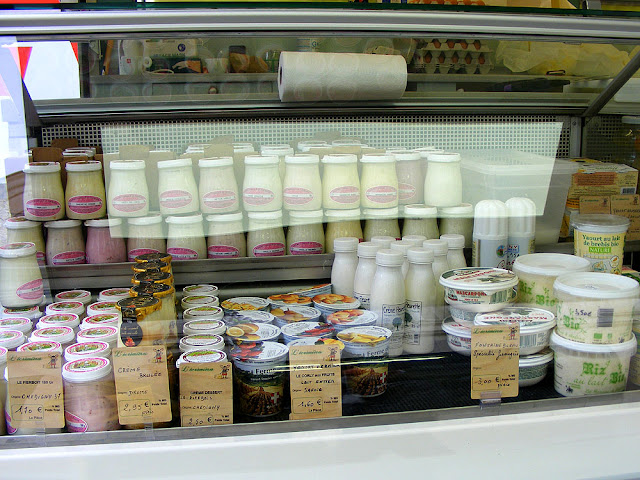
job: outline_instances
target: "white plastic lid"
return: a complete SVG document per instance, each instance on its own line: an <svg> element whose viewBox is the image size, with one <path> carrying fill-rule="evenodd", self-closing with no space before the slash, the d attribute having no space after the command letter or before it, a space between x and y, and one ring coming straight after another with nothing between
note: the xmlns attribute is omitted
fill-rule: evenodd
<svg viewBox="0 0 640 480"><path fill-rule="evenodd" d="M376 254L376 264L382 266L401 266L404 262L404 256L401 252L389 249L380 249Z"/></svg>
<svg viewBox="0 0 640 480"><path fill-rule="evenodd" d="M77 342L94 341L103 341L108 343L116 341L118 336L118 328L112 326L105 325L101 326L94 326L79 331L77 335Z"/></svg>
<svg viewBox="0 0 640 480"><path fill-rule="evenodd" d="M402 241L405 241L410 243L415 247L422 247L423 243L426 239L427 238L423 235L407 235L402 237Z"/></svg>
<svg viewBox="0 0 640 480"><path fill-rule="evenodd" d="M102 166L101 162L97 161L74 161L66 163L65 167L66 171L71 172L102 171Z"/></svg>
<svg viewBox="0 0 640 480"><path fill-rule="evenodd" d="M47 228L60 229L65 228L69 228L81 226L82 222L79 220L58 220L56 221L50 221L45 223L44 226Z"/></svg>
<svg viewBox="0 0 640 480"><path fill-rule="evenodd" d="M46 315L51 315L61 313L70 313L79 316L85 314L85 307L84 303L77 301L61 301L63 302L58 302L47 305L46 310L45 308Z"/></svg>
<svg viewBox="0 0 640 480"><path fill-rule="evenodd" d="M218 287L214 285L206 284L198 284L194 285L190 285L183 287L183 295L215 295L218 291Z"/></svg>
<svg viewBox="0 0 640 480"><path fill-rule="evenodd" d="M443 207L438 209L439 216L444 217L467 217L472 218L474 213L474 206L468 203L464 203L457 206L447 207Z"/></svg>
<svg viewBox="0 0 640 480"><path fill-rule="evenodd" d="M255 152L255 150L253 144L249 143L234 143L232 144L234 153L244 153Z"/></svg>
<svg viewBox="0 0 640 480"><path fill-rule="evenodd" d="M184 320L193 319L205 319L218 320L223 318L224 314L223 309L216 305L197 305L190 308L186 308L183 313Z"/></svg>
<svg viewBox="0 0 640 480"><path fill-rule="evenodd" d="M261 153L274 154L278 155L293 154L293 148L288 144L276 144L274 145L262 145L260 148Z"/></svg>
<svg viewBox="0 0 640 480"><path fill-rule="evenodd" d="M417 152L409 150L395 150L386 153L390 153L394 157L397 162L404 161L416 161L421 160L421 155Z"/></svg>
<svg viewBox="0 0 640 480"><path fill-rule="evenodd" d="M329 155L325 155L322 159L322 164L348 164L357 163L357 156L354 154L333 154Z"/></svg>
<svg viewBox="0 0 640 480"><path fill-rule="evenodd" d="M332 143L333 146L359 146L363 145L361 140L353 138L340 138L342 139L333 140Z"/></svg>
<svg viewBox="0 0 640 480"><path fill-rule="evenodd" d="M370 154L366 154L361 157L360 162L365 164L368 163L395 163L395 158L391 155Z"/></svg>
<svg viewBox="0 0 640 480"><path fill-rule="evenodd" d="M56 351L62 354L62 347L61 343L55 341L45 340L38 340L25 343L17 348L18 352L24 351L45 352Z"/></svg>
<svg viewBox="0 0 640 480"><path fill-rule="evenodd" d="M211 295L186 295L181 300L181 304L183 308L187 309L192 307L201 306L218 306L219 302L218 297Z"/></svg>
<svg viewBox="0 0 640 480"><path fill-rule="evenodd" d="M372 242L360 242L357 247L357 253L358 257L369 258L375 258L377 252L380 248L380 246Z"/></svg>
<svg viewBox="0 0 640 480"><path fill-rule="evenodd" d="M159 213L157 214L151 214L147 216L141 217L132 217L127 219L129 225L144 226L162 223L163 218Z"/></svg>
<svg viewBox="0 0 640 480"><path fill-rule="evenodd" d="M519 307L506 307L494 312L477 314L474 319L474 324L479 325L511 324L516 323L520 325L520 334L528 335L546 331L552 329L556 324L555 315L549 311L537 308Z"/></svg>
<svg viewBox="0 0 640 480"><path fill-rule="evenodd" d="M391 207L393 208L369 209L364 209L363 212L365 218L378 218L382 217L387 218L398 218L399 211L398 207Z"/></svg>
<svg viewBox="0 0 640 480"><path fill-rule="evenodd" d="M329 146L328 142L320 140L310 140L306 141L302 141L298 142L297 146L298 150L302 152L306 152L313 148L325 148Z"/></svg>
<svg viewBox="0 0 640 480"><path fill-rule="evenodd" d="M622 233L626 232L630 224L630 220L625 217L615 215L603 214L581 214L571 217L571 225L577 230L593 233Z"/></svg>
<svg viewBox="0 0 640 480"><path fill-rule="evenodd" d="M575 272L565 274L558 276L553 285L554 290L571 295L595 300L600 299L633 298L640 296L640 286L636 280L625 276L606 273L592 272Z"/></svg>
<svg viewBox="0 0 640 480"><path fill-rule="evenodd" d="M465 239L464 235L458 234L444 234L440 236L440 240L444 240L447 242L449 250L456 249L464 248L465 244Z"/></svg>
<svg viewBox="0 0 640 480"><path fill-rule="evenodd" d="M221 335L203 334L196 334L194 335L189 335L185 336L180 340L179 345L180 351L185 352L200 349L220 349L224 348L224 339Z"/></svg>
<svg viewBox="0 0 640 480"><path fill-rule="evenodd" d="M102 313L86 317L80 325L81 330L98 326L106 325L113 326L117 326L119 322L120 315L116 313Z"/></svg>
<svg viewBox="0 0 640 480"><path fill-rule="evenodd" d="M513 271L517 274L521 272L534 275L551 276L555 277L570 272L586 272L591 271L591 264L588 259L567 254L551 253L536 253L517 257L513 266Z"/></svg>
<svg viewBox="0 0 640 480"><path fill-rule="evenodd" d="M25 343L26 339L22 331L16 330L0 329L0 347L3 347L9 350L15 349L17 347Z"/></svg>
<svg viewBox="0 0 640 480"><path fill-rule="evenodd" d="M497 268L485 267L468 267L450 270L443 273L438 282L445 287L469 290L477 290L487 292L492 292L504 290L515 287L518 283L518 278L512 271Z"/></svg>
<svg viewBox="0 0 640 480"><path fill-rule="evenodd" d="M59 162L33 162L26 165L23 169L23 173L53 173L58 172L62 169Z"/></svg>
<svg viewBox="0 0 640 480"><path fill-rule="evenodd" d="M64 380L74 383L81 383L95 381L105 377L111 373L112 369L111 363L108 359L101 357L90 357L72 361L65 364L62 369L62 376Z"/></svg>
<svg viewBox="0 0 640 480"><path fill-rule="evenodd" d="M324 214L323 210L310 210L306 211L289 211L289 217L293 220L306 220L313 219L318 221L322 221Z"/></svg>
<svg viewBox="0 0 640 480"><path fill-rule="evenodd" d="M180 159L159 161L157 164L157 168L160 169L176 168L185 167L191 167L193 162L192 162L191 158L178 158Z"/></svg>
<svg viewBox="0 0 640 480"><path fill-rule="evenodd" d="M285 164L319 164L319 156L314 154L296 154L294 155L285 155Z"/></svg>
<svg viewBox="0 0 640 480"><path fill-rule="evenodd" d="M36 247L34 243L30 242L18 242L0 246L0 258L18 258L25 257L36 254Z"/></svg>
<svg viewBox="0 0 640 480"><path fill-rule="evenodd" d="M413 150L417 152L421 155L421 158L425 159L427 158L429 154L436 153L442 153L445 151L432 146L427 146L425 147L420 147Z"/></svg>
<svg viewBox="0 0 640 480"><path fill-rule="evenodd" d="M396 241L391 243L390 248L391 250L400 252L405 257L407 256L407 252L410 248L414 247L414 243L401 240L402 241Z"/></svg>
<svg viewBox="0 0 640 480"><path fill-rule="evenodd" d="M101 291L98 297L98 301L115 301L131 297L129 288L111 288L113 289L108 289Z"/></svg>
<svg viewBox="0 0 640 480"><path fill-rule="evenodd" d="M555 347L563 347L567 349L580 352L600 354L615 354L632 356L637 352L638 346L636 338L632 335L631 339L622 343L610 344L587 344L566 339L554 331L551 335L550 342L550 348L555 350Z"/></svg>
<svg viewBox="0 0 640 480"><path fill-rule="evenodd" d="M340 237L335 239L334 240L334 252L356 252L359 244L359 239L354 237Z"/></svg>
<svg viewBox="0 0 640 480"><path fill-rule="evenodd" d="M12 217L6 220L4 224L5 228L12 230L16 230L34 228L38 228L42 225L38 222L29 220L22 216L17 217Z"/></svg>
<svg viewBox="0 0 640 480"><path fill-rule="evenodd" d="M508 223L508 230L511 235L518 235L522 236L535 234L536 212L536 205L531 199L523 197L512 197L505 202L507 209L509 218Z"/></svg>
<svg viewBox="0 0 640 480"><path fill-rule="evenodd" d="M64 301L79 301L86 305L91 302L91 293L86 290L81 290L72 290L60 292L54 297L57 302Z"/></svg>
<svg viewBox="0 0 640 480"><path fill-rule="evenodd" d="M110 162L109 167L112 170L143 170L145 167L145 160L115 160Z"/></svg>
<svg viewBox="0 0 640 480"><path fill-rule="evenodd" d="M4 308L2 311L2 315L4 318L11 317L24 317L28 318L32 320L38 319L42 314L40 311L38 306L31 306L33 307L11 308Z"/></svg>
<svg viewBox="0 0 640 480"><path fill-rule="evenodd" d="M231 166L234 162L232 157L214 157L210 158L204 158L199 160L198 165L201 168L219 167L226 166Z"/></svg>
<svg viewBox="0 0 640 480"><path fill-rule="evenodd" d="M52 326L66 326L71 328L75 328L79 326L80 322L78 314L72 313L58 313L56 314L51 314L41 317L36 326L36 329L40 329L45 328Z"/></svg>
<svg viewBox="0 0 640 480"><path fill-rule="evenodd" d="M202 214L195 214L197 215L179 216L169 216L164 220L169 224L183 225L192 224L202 223L203 219Z"/></svg>
<svg viewBox="0 0 640 480"><path fill-rule="evenodd" d="M0 330L15 330L20 331L24 334L29 334L32 330L32 323L30 319L26 317L9 317L0 319Z"/></svg>
<svg viewBox="0 0 640 480"><path fill-rule="evenodd" d="M211 223L222 223L242 221L243 219L243 214L240 212L236 212L236 213L208 215L206 218L207 221Z"/></svg>
<svg viewBox="0 0 640 480"><path fill-rule="evenodd" d="M277 211L254 212L248 212L247 214L249 219L258 220L275 220L282 219L283 215L281 210L275 210Z"/></svg>
<svg viewBox="0 0 640 480"><path fill-rule="evenodd" d="M84 222L85 226L90 227L96 227L100 228L121 226L122 220L118 218L106 218L104 219L94 219L88 220Z"/></svg>
<svg viewBox="0 0 640 480"><path fill-rule="evenodd" d="M191 335L201 333L207 333L217 335L223 335L226 331L226 324L222 320L206 319L202 319L200 320L192 320L185 323L183 327L183 331L185 335Z"/></svg>
<svg viewBox="0 0 640 480"><path fill-rule="evenodd" d="M410 263L424 264L428 264L433 262L434 258L434 254L433 250L414 246L407 250L407 258Z"/></svg>
<svg viewBox="0 0 640 480"><path fill-rule="evenodd" d="M64 359L68 362L94 357L99 357L108 358L111 352L109 344L102 341L90 341L88 342L81 342L73 344L65 348L64 353Z"/></svg>
<svg viewBox="0 0 640 480"><path fill-rule="evenodd" d="M185 363L204 363L223 362L227 360L227 356L225 352L211 348L201 349L194 349L182 353L176 362L176 366L179 368L180 364Z"/></svg>
<svg viewBox="0 0 640 480"><path fill-rule="evenodd" d="M58 342L61 344L66 344L71 342L74 340L75 336L73 329L66 326L54 326L40 329L33 332L29 340L30 342L46 340L50 340Z"/></svg>
<svg viewBox="0 0 640 480"><path fill-rule="evenodd" d="M508 216L506 204L498 200L482 200L475 205L475 215L473 235L482 238L501 238L508 235Z"/></svg>
<svg viewBox="0 0 640 480"><path fill-rule="evenodd" d="M461 158L459 153L443 152L431 152L427 154L427 158L428 162L443 163L449 163L460 162Z"/></svg>
<svg viewBox="0 0 640 480"><path fill-rule="evenodd" d="M553 360L553 351L549 347L539 352L529 355L519 357L519 368L532 367L542 365L549 363Z"/></svg>
<svg viewBox="0 0 640 480"><path fill-rule="evenodd" d="M389 236L373 236L371 239L371 243L372 243L378 246L382 249L390 249L390 245L397 240L393 237Z"/></svg>
<svg viewBox="0 0 640 480"><path fill-rule="evenodd" d="M117 299L111 299L104 301L96 302L87 306L87 312L89 316L107 313L118 313L119 311L117 308Z"/></svg>
<svg viewBox="0 0 640 480"><path fill-rule="evenodd" d="M2 347L0 347L0 365L5 365L7 362L7 355L8 351L6 348Z"/></svg>
<svg viewBox="0 0 640 480"><path fill-rule="evenodd" d="M471 330L469 327L458 322L451 317L447 317L442 324L442 330L449 334L464 338L471 338Z"/></svg>
<svg viewBox="0 0 640 480"><path fill-rule="evenodd" d="M325 210L325 216L332 218L344 218L344 219L348 218L359 219L361 216L361 211L358 207L358 209L333 210Z"/></svg>
<svg viewBox="0 0 640 480"><path fill-rule="evenodd" d="M278 156L272 155L247 155L244 160L245 165L275 165L279 163L279 159Z"/></svg>
<svg viewBox="0 0 640 480"><path fill-rule="evenodd" d="M435 256L440 256L447 255L448 251L448 243L446 240L434 239L430 239L423 242L423 248L428 248L433 250Z"/></svg>
<svg viewBox="0 0 640 480"><path fill-rule="evenodd" d="M404 206L403 213L404 217L427 218L436 218L438 213L437 207L420 204L413 204Z"/></svg>

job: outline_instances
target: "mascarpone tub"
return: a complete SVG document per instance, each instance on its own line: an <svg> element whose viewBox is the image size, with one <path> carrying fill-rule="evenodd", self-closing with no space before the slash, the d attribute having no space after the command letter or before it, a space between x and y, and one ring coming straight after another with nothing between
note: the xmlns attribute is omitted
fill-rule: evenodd
<svg viewBox="0 0 640 480"><path fill-rule="evenodd" d="M637 350L637 344L635 336L621 343L606 345L599 345L580 343L566 339L554 332L551 337L551 347L554 352L554 389L563 396L579 396L595 394L603 394L623 391L626 385L629 372L630 359Z"/></svg>
<svg viewBox="0 0 640 480"><path fill-rule="evenodd" d="M467 356L471 356L471 327L467 324L463 324L458 322L451 317L447 317L442 324L442 330L447 334L447 342L450 349L455 352Z"/></svg>
<svg viewBox="0 0 640 480"><path fill-rule="evenodd" d="M558 277L554 283L554 294L557 298L557 334L572 341L593 344L617 344L625 341L631 337L633 318L633 308L640 294L640 285L633 279L619 275L590 272L568 274Z"/></svg>
<svg viewBox="0 0 640 480"><path fill-rule="evenodd" d="M445 271L438 280L444 289L445 301L453 307L469 312L490 312L506 307L515 300L517 291L518 278L513 272L502 269L486 267L469 267Z"/></svg>

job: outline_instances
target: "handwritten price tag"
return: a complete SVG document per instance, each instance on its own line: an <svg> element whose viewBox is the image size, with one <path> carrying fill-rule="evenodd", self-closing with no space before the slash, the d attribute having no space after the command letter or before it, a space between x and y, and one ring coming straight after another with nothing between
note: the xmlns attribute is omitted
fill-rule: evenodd
<svg viewBox="0 0 640 480"><path fill-rule="evenodd" d="M7 401L11 427L16 428L61 428L65 426L64 413L63 387L61 373L61 358L60 353L8 352L8 392Z"/></svg>
<svg viewBox="0 0 640 480"><path fill-rule="evenodd" d="M503 325L477 326L472 327L471 348L471 398L480 399L498 396L502 398L518 396L519 364L519 324L505 324Z"/></svg>
<svg viewBox="0 0 640 480"><path fill-rule="evenodd" d="M214 362L210 363L181 363L180 368L180 400L181 422L182 426L197 426L227 424L233 423L233 385L231 363L227 362Z"/></svg>

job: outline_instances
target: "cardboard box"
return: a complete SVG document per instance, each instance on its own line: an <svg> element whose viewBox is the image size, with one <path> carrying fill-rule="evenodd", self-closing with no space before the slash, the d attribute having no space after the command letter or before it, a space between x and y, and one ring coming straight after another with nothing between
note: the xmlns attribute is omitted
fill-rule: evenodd
<svg viewBox="0 0 640 480"><path fill-rule="evenodd" d="M626 237L626 241L640 240L640 195L615 195L611 196L585 196L580 198L580 214L613 214L629 218L630 224Z"/></svg>
<svg viewBox="0 0 640 480"><path fill-rule="evenodd" d="M603 196L622 195L635 195L638 182L638 170L623 164L605 163L590 159L579 158L571 160L581 164L577 172L572 175L572 179L568 194L568 198L579 198L583 196Z"/></svg>

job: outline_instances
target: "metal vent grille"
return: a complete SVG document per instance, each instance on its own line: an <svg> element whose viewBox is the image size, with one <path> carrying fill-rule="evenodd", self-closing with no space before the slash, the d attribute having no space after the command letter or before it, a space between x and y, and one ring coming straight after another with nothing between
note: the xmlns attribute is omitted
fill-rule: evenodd
<svg viewBox="0 0 640 480"><path fill-rule="evenodd" d="M622 123L620 116L606 115L594 117L588 122L587 122L583 131L583 156L590 158L608 162L625 163L623 162L631 156L633 145L624 136L629 129L629 126Z"/></svg>

